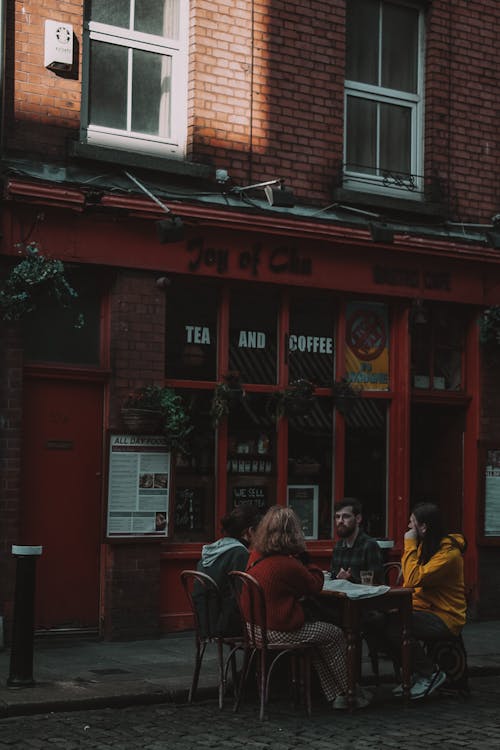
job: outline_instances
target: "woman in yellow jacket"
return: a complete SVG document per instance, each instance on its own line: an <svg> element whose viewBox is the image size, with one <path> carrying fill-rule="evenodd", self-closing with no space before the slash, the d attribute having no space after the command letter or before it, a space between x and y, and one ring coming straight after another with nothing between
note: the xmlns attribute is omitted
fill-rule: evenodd
<svg viewBox="0 0 500 750"><path fill-rule="evenodd" d="M440 671L434 671L434 666L419 641L443 639L459 635L466 620L466 601L465 597L463 555L467 544L462 534L446 534L439 508L433 503L425 502L416 506L411 514L408 529L404 536L404 550L402 558L403 585L414 588L413 599L412 634L415 639L412 655L413 659L414 681L411 690L411 699L417 699L428 695L445 681L446 675Z"/></svg>

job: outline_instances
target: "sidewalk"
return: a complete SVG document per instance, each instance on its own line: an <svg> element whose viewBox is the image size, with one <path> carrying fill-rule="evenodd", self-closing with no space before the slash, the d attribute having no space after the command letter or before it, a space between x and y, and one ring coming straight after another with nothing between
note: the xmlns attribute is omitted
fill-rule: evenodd
<svg viewBox="0 0 500 750"><path fill-rule="evenodd" d="M159 639L128 642L116 642L60 639L56 637L36 640L33 675L36 683L33 687L9 688L5 685L9 675L10 657L8 649L0 653L0 717L86 708L186 700L192 676L194 660L194 634L190 631L166 635ZM470 676L481 674L500 674L500 621L468 622L463 634L468 654ZM216 697L217 676L215 647L207 647L200 677L198 697ZM389 662L381 661L382 678L391 674ZM363 674L369 677L371 670L364 651Z"/></svg>

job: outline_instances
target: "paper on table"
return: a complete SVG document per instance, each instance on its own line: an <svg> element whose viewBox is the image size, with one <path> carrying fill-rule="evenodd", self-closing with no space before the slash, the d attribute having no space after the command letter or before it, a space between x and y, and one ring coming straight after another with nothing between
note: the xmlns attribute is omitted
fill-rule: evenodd
<svg viewBox="0 0 500 750"><path fill-rule="evenodd" d="M328 581L324 580L323 590L328 591L338 591L346 594L348 598L356 599L361 598L366 598L378 596L384 594L390 590L390 587L385 585L372 586L357 584L351 582L344 579L335 579Z"/></svg>

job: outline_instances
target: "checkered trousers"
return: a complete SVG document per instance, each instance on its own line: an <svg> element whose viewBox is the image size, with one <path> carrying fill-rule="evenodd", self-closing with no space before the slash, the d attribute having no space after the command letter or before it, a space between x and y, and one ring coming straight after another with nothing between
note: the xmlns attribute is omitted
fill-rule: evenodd
<svg viewBox="0 0 500 750"><path fill-rule="evenodd" d="M318 646L312 650L311 660L320 681L321 687L326 698L330 703L336 696L347 692L347 677L346 642L342 630L333 624L321 621L307 622L298 630L290 632L268 630L268 643L281 642L293 644L303 642L314 643Z"/></svg>

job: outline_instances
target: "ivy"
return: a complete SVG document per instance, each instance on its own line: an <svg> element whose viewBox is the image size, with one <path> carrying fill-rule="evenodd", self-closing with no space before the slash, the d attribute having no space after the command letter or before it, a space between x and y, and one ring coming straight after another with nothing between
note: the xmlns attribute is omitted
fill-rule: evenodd
<svg viewBox="0 0 500 750"><path fill-rule="evenodd" d="M479 341L484 344L491 342L495 342L500 344L500 306L492 306L485 309L481 314L478 321L479 327Z"/></svg>

